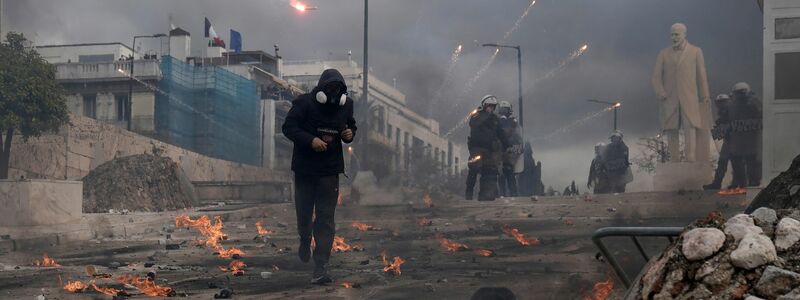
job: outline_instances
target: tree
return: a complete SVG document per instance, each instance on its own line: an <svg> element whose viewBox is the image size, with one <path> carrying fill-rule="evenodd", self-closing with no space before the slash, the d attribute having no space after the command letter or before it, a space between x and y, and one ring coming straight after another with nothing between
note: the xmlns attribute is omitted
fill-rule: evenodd
<svg viewBox="0 0 800 300"><path fill-rule="evenodd" d="M25 142L32 137L38 137L47 132L57 132L60 126L67 123L69 119L63 89L57 82L55 78L55 68L41 57L33 47L26 47L27 41L23 34L8 32L6 40L0 43L0 145L0 179L8 179L11 145L15 132L21 135Z"/></svg>

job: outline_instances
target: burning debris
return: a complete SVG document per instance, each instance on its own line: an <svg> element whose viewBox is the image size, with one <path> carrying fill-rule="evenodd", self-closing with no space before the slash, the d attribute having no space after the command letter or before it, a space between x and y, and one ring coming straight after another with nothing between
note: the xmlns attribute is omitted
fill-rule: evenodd
<svg viewBox="0 0 800 300"><path fill-rule="evenodd" d="M800 210L794 209L776 211L768 208L759 208L751 214L739 214L725 221L719 213L713 213L704 219L696 221L685 229L679 238L658 257L651 262L640 281L635 283L632 288L636 299L666 298L683 299L707 299L713 297L717 299L738 299L754 297L758 299L796 299L800 298L800 229Z"/></svg>
<svg viewBox="0 0 800 300"><path fill-rule="evenodd" d="M359 251L363 251L364 249L362 246L358 245L350 246L352 245L347 244L344 238L340 236L335 236L332 248L333 252L344 252ZM312 240L312 245L313 243L313 238Z"/></svg>
<svg viewBox="0 0 800 300"><path fill-rule="evenodd" d="M263 221L257 221L255 224L257 231L259 236L265 236L273 233L273 231L268 230L263 227Z"/></svg>
<svg viewBox="0 0 800 300"><path fill-rule="evenodd" d="M117 281L123 284L128 284L133 286L146 295L153 297L172 297L176 296L176 292L172 288L166 287L162 287L158 285L154 282L152 278L148 277L141 278L137 275L132 276L126 275L118 278Z"/></svg>
<svg viewBox="0 0 800 300"><path fill-rule="evenodd" d="M201 244L204 244L215 250L218 255L223 258L238 257L244 256L246 252L234 247L226 249L218 243L222 240L228 239L227 237L222 231L223 223L220 216L215 216L215 221L213 226L208 216L204 215L193 221L188 215L182 215L175 218L176 227L189 227L197 230L207 239L197 241Z"/></svg>
<svg viewBox="0 0 800 300"><path fill-rule="evenodd" d="M378 231L382 229L374 226L363 223L358 222L354 222L350 225L354 228L355 228L360 231Z"/></svg>
<svg viewBox="0 0 800 300"><path fill-rule="evenodd" d="M452 241L446 238L445 238L443 234L438 234L436 237L442 247L448 251L452 252L456 252L469 250L469 247L467 245L455 242Z"/></svg>
<svg viewBox="0 0 800 300"><path fill-rule="evenodd" d="M70 281L62 288L67 291L71 293L81 293L85 291L85 290L89 288L89 286L80 281Z"/></svg>
<svg viewBox="0 0 800 300"><path fill-rule="evenodd" d="M401 273L400 266L405 263L405 260L397 256L394 257L392 262L391 263L387 260L386 251L384 250L381 254L382 259L384 266L383 270L385 273L389 273L397 276L401 275Z"/></svg>
<svg viewBox="0 0 800 300"><path fill-rule="evenodd" d="M495 255L493 251L492 250L484 249L476 249L472 251L477 255L485 257L492 257Z"/></svg>
<svg viewBox="0 0 800 300"><path fill-rule="evenodd" d="M340 285L346 289L359 288L361 288L361 285L358 283L354 283L346 281L345 281L340 284Z"/></svg>
<svg viewBox="0 0 800 300"><path fill-rule="evenodd" d="M432 221L428 220L427 218L421 217L422 218L417 218L416 222L418 225L423 227L430 226L432 225Z"/></svg>
<svg viewBox="0 0 800 300"><path fill-rule="evenodd" d="M515 228L511 228L511 227L507 225L503 225L502 230L505 234L516 239L521 245L527 246L531 245L535 246L541 243L539 239L535 238L526 238L524 234L522 234L519 230Z"/></svg>
<svg viewBox="0 0 800 300"><path fill-rule="evenodd" d="M725 189L721 190L717 193L720 195L742 195L747 193L747 191L745 188L739 187L735 187L737 188Z"/></svg>
<svg viewBox="0 0 800 300"><path fill-rule="evenodd" d="M434 205L432 199L429 194L425 193L422 198L425 207L430 208L434 207Z"/></svg>
<svg viewBox="0 0 800 300"><path fill-rule="evenodd" d="M605 300L609 296L612 291L614 286L613 279L609 277L606 281L599 282L594 284L593 289L593 295L588 296L584 297L584 300Z"/></svg>
<svg viewBox="0 0 800 300"><path fill-rule="evenodd" d="M128 294L122 290L109 287L99 287L93 282L92 281L91 285L94 290L100 293L114 297L119 296L127 296Z"/></svg>
<svg viewBox="0 0 800 300"><path fill-rule="evenodd" d="M61 265L57 263L54 259L50 258L47 254L43 254L43 258L40 262L40 260L35 260L34 259L33 266L40 267L61 267Z"/></svg>
<svg viewBox="0 0 800 300"><path fill-rule="evenodd" d="M223 266L219 266L219 268L222 272L229 273L234 276L243 276L244 274L244 270L247 266L244 262L237 260L232 260L228 267Z"/></svg>

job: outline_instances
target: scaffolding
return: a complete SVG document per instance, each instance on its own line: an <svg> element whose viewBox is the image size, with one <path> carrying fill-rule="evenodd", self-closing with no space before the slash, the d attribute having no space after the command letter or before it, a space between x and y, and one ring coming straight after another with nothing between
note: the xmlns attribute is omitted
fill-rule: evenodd
<svg viewBox="0 0 800 300"><path fill-rule="evenodd" d="M157 135L165 141L211 157L253 165L260 165L261 129L261 106L256 83L222 68L214 66L197 66L188 64L169 56L163 56L161 63L162 80L158 84L163 93L156 93L155 114L155 123Z"/></svg>

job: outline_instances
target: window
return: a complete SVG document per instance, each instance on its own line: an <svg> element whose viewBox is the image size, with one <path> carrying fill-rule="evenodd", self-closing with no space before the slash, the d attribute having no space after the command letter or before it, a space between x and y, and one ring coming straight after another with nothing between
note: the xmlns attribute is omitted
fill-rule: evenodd
<svg viewBox="0 0 800 300"><path fill-rule="evenodd" d="M92 94L94 95L83 95L83 115L86 117L92 118L96 118L96 95Z"/></svg>
<svg viewBox="0 0 800 300"><path fill-rule="evenodd" d="M775 99L792 100L800 99L800 84L797 84L797 78L800 78L800 52L794 52L792 53L776 53L775 56L774 68L775 72Z"/></svg>
<svg viewBox="0 0 800 300"><path fill-rule="evenodd" d="M393 129L392 125L387 123L387 136L390 140L392 137Z"/></svg>
<svg viewBox="0 0 800 300"><path fill-rule="evenodd" d="M800 38L800 17L795 17L793 18L779 18L775 19L775 40L787 39L791 39Z"/></svg>
<svg viewBox="0 0 800 300"><path fill-rule="evenodd" d="M82 63L86 63L107 62L113 62L114 60L114 54L100 54L98 55L79 55L79 62Z"/></svg>
<svg viewBox="0 0 800 300"><path fill-rule="evenodd" d="M117 120L120 121L127 121L128 119L127 111L128 109L128 96L126 95L115 95L115 100L117 115Z"/></svg>

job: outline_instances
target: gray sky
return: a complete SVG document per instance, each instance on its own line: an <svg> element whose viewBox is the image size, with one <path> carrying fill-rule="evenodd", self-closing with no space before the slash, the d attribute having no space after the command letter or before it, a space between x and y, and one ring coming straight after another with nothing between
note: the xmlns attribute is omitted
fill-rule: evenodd
<svg viewBox="0 0 800 300"><path fill-rule="evenodd" d="M620 126L628 137L655 135L658 130L656 105L649 80L658 51L669 45L669 27L676 22L688 24L688 41L704 49L712 95L727 91L737 81L747 81L760 94L762 66L762 17L755 0L539 0L525 20L506 42L523 46L526 134L530 137L545 135L603 107L583 101L590 98L620 100L624 103L620 116ZM219 34L228 42L230 28L242 32L245 50L262 49L272 53L272 44L279 44L285 59L296 60L320 58L345 59L348 50L352 50L354 59L360 62L362 55L363 0L309 0L309 4L320 9L299 14L283 0L5 0L4 30L23 31L41 45L49 44L117 41L129 44L133 34L149 34L169 31L168 15L173 14L173 23L191 32L197 52L203 40L203 17L208 17ZM442 103L429 114L440 121L443 133L465 116L484 94L492 93L517 105L516 57L514 51L503 51L470 93L465 94L466 84L490 56L492 49L478 47L476 43L498 42L529 4L530 0L371 0L370 5L370 63L376 75L388 83L396 76L399 88L407 94L410 105L426 115L426 103L441 85L453 50L459 44L465 45L451 84L446 87ZM534 144L535 151L548 152L565 148L583 149L590 161L594 143L605 140L611 129L611 114L607 114L554 138ZM589 51L549 79L532 84L584 43L589 43ZM577 162L553 157L551 165L568 164L577 171L585 169L584 156ZM467 135L465 129L455 135L460 139Z"/></svg>

